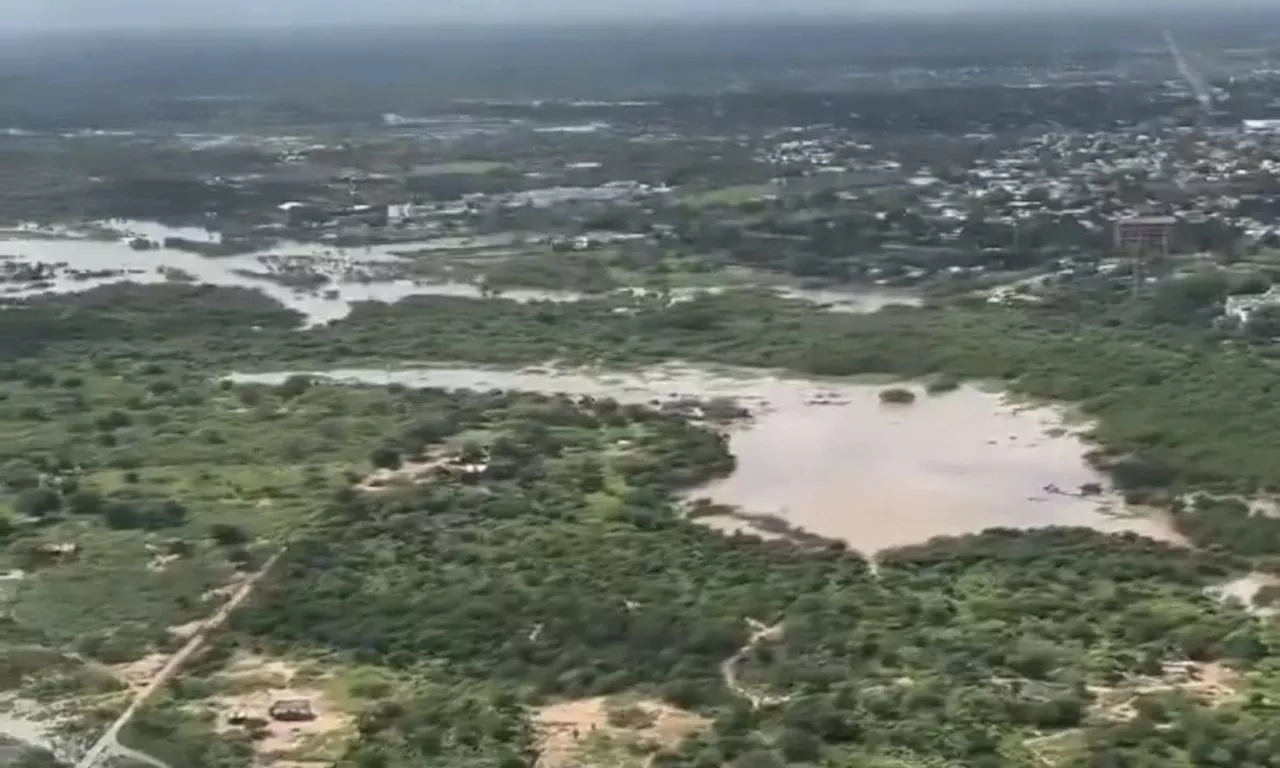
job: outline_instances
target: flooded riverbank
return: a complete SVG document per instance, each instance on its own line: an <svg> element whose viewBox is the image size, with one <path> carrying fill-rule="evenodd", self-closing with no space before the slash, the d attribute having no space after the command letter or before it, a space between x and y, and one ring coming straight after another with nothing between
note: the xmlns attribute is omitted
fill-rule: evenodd
<svg viewBox="0 0 1280 768"><path fill-rule="evenodd" d="M56 724L42 721L36 717L36 708L33 703L12 699L0 698L0 735L0 739L8 739L21 744L47 750L54 750L53 735Z"/></svg>
<svg viewBox="0 0 1280 768"><path fill-rule="evenodd" d="M486 241L449 237L413 242L354 247L315 243L282 242L255 252L230 255L205 255L190 249L219 244L218 236L200 228L163 226L153 222L105 222L83 230L23 228L0 230L0 300L52 293L74 293L117 282L152 283L183 281L256 290L305 315L308 326L322 324L348 316L354 303L370 301L393 303L412 296L499 297L520 302L546 301L571 302L602 297L572 291L508 288L493 292L476 283L404 278L410 255L477 246ZM778 295L818 304L834 312L873 312L890 305L920 303L916 297L873 291L817 290L777 287ZM670 293L670 300L686 300L704 292L716 292L724 288L677 288ZM160 247L171 238L190 244L186 249ZM618 294L641 295L642 289L622 288Z"/></svg>
<svg viewBox="0 0 1280 768"><path fill-rule="evenodd" d="M879 398L881 387L858 382L809 380L756 372L666 366L631 372L560 371L536 367L517 371L450 367L382 370L334 370L324 375L336 380L362 384L483 390L500 389L612 398L628 403L651 403L683 398L738 400L754 417L730 429L730 446L738 461L735 473L690 494L758 516L772 516L814 535L841 540L866 553L996 527L1084 526L1110 532L1131 531L1162 540L1180 541L1167 521L1126 513L1121 500L1106 492L1106 480L1084 460L1085 446L1077 430L1067 426L1059 409L1009 404L1000 395L969 387L933 397L916 388L917 399L912 405L885 405ZM754 527L744 518L700 518L706 524L738 529ZM235 375L235 380L277 383L289 374Z"/></svg>
<svg viewBox="0 0 1280 768"><path fill-rule="evenodd" d="M1254 615L1265 617L1280 615L1280 607L1274 598L1280 589L1280 577L1270 574L1255 572L1211 588L1207 591L1209 595L1223 602L1237 602Z"/></svg>

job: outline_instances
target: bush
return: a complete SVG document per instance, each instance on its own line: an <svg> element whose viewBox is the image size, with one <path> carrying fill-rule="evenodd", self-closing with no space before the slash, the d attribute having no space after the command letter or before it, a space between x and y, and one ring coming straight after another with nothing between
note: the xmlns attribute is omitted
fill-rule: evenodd
<svg viewBox="0 0 1280 768"><path fill-rule="evenodd" d="M639 706L623 706L609 709L607 716L609 724L617 728L628 729L643 729L651 727L656 721L655 714Z"/></svg>
<svg viewBox="0 0 1280 768"><path fill-rule="evenodd" d="M209 530L210 536L217 545L225 547L243 546L252 540L251 534L241 527L236 525L224 523L214 523Z"/></svg>
<svg viewBox="0 0 1280 768"><path fill-rule="evenodd" d="M127 427L132 424L132 418L126 413L119 410L113 410L97 418L96 422L98 429L105 432L108 432Z"/></svg>
<svg viewBox="0 0 1280 768"><path fill-rule="evenodd" d="M733 768L785 768L785 764L773 751L763 750L753 750L738 757L732 764Z"/></svg>
<svg viewBox="0 0 1280 768"><path fill-rule="evenodd" d="M782 731L777 740L777 746L789 763L810 763L815 762L821 757L821 744L817 738L810 733L799 729L787 728Z"/></svg>
<svg viewBox="0 0 1280 768"><path fill-rule="evenodd" d="M257 566L258 560L251 551L244 547L236 547L228 550L226 554L228 561L233 564L237 570L244 571L254 570Z"/></svg>
<svg viewBox="0 0 1280 768"><path fill-rule="evenodd" d="M157 502L151 502L145 505L143 511L143 524L146 529L153 530L183 526L188 516L188 509L179 502L172 500L164 500Z"/></svg>
<svg viewBox="0 0 1280 768"><path fill-rule="evenodd" d="M279 397L286 400L294 399L302 395L312 386L313 382L311 377L304 375L291 375L283 383L276 388L276 392Z"/></svg>
<svg viewBox="0 0 1280 768"><path fill-rule="evenodd" d="M177 391L177 385L171 381L165 380L157 380L148 384L147 388L148 392L154 396L163 396Z"/></svg>
<svg viewBox="0 0 1280 768"><path fill-rule="evenodd" d="M14 505L15 511L22 515L30 517L44 517L58 511L61 506L61 497L52 489L45 487L36 487L22 491L15 500Z"/></svg>
<svg viewBox="0 0 1280 768"><path fill-rule="evenodd" d="M237 388L237 396L243 406L250 408L254 408L262 404L265 398L264 390L261 385L244 385Z"/></svg>
<svg viewBox="0 0 1280 768"><path fill-rule="evenodd" d="M370 459L371 463L375 468L396 470L400 468L402 464L401 457L397 450L389 446L384 445L374 449L371 454Z"/></svg>
<svg viewBox="0 0 1280 768"><path fill-rule="evenodd" d="M142 517L136 508L130 503L118 500L109 502L103 510L104 520L109 527L116 530L134 530L142 527Z"/></svg>
<svg viewBox="0 0 1280 768"><path fill-rule="evenodd" d="M890 388L880 392L879 398L882 403L891 404L910 404L915 401L916 396L911 390L903 388Z"/></svg>
<svg viewBox="0 0 1280 768"><path fill-rule="evenodd" d="M99 515L103 510L104 501L101 495L92 489L79 489L66 498L66 505L69 512L76 515Z"/></svg>
<svg viewBox="0 0 1280 768"><path fill-rule="evenodd" d="M4 465L0 472L0 480L9 491L18 492L38 486L40 482L40 473L32 462L21 459L14 459Z"/></svg>
<svg viewBox="0 0 1280 768"><path fill-rule="evenodd" d="M956 377L945 375L932 378L926 385L926 392L931 395L936 395L948 393L957 390L960 386L960 381Z"/></svg>

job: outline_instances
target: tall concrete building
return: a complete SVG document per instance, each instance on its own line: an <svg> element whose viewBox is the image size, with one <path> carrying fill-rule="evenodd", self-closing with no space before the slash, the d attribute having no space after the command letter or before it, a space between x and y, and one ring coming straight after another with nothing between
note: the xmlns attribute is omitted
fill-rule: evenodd
<svg viewBox="0 0 1280 768"><path fill-rule="evenodd" d="M1177 219L1171 216L1147 216L1121 219L1115 223L1114 236L1114 249L1119 254L1138 256L1150 254L1167 255L1171 249Z"/></svg>

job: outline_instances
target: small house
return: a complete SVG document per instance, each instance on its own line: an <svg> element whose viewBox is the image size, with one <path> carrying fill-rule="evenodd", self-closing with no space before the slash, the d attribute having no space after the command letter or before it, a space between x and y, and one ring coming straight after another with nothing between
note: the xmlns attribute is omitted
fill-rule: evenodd
<svg viewBox="0 0 1280 768"><path fill-rule="evenodd" d="M264 718L243 710L237 710L229 715L227 722L231 725L243 727L250 730L266 726L268 721Z"/></svg>
<svg viewBox="0 0 1280 768"><path fill-rule="evenodd" d="M316 715L309 700L301 699L278 700L269 707L268 714L272 719L280 721L290 721L294 722L315 720Z"/></svg>

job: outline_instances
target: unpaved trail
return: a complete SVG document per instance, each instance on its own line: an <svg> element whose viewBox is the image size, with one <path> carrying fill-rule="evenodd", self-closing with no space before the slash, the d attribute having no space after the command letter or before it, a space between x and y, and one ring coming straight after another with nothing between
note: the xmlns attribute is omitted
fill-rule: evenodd
<svg viewBox="0 0 1280 768"><path fill-rule="evenodd" d="M747 623L752 627L752 633L745 644L733 655L724 661L721 666L721 672L725 685L736 695L749 701L754 709L786 702L791 697L756 693L743 686L739 680L737 667L759 644L781 638L784 628L784 622L780 621L770 626L753 619L747 619Z"/></svg>
<svg viewBox="0 0 1280 768"><path fill-rule="evenodd" d="M195 632L184 646L174 653L150 681L137 692L127 708L80 760L76 762L74 768L93 768L103 759L112 755L120 755L144 762L158 768L174 768L156 759L123 746L119 742L119 735L150 697L160 690L203 645L206 639L226 622L228 617L250 596L262 577L270 571L283 553L283 549L270 558L259 571L246 580L224 605Z"/></svg>

